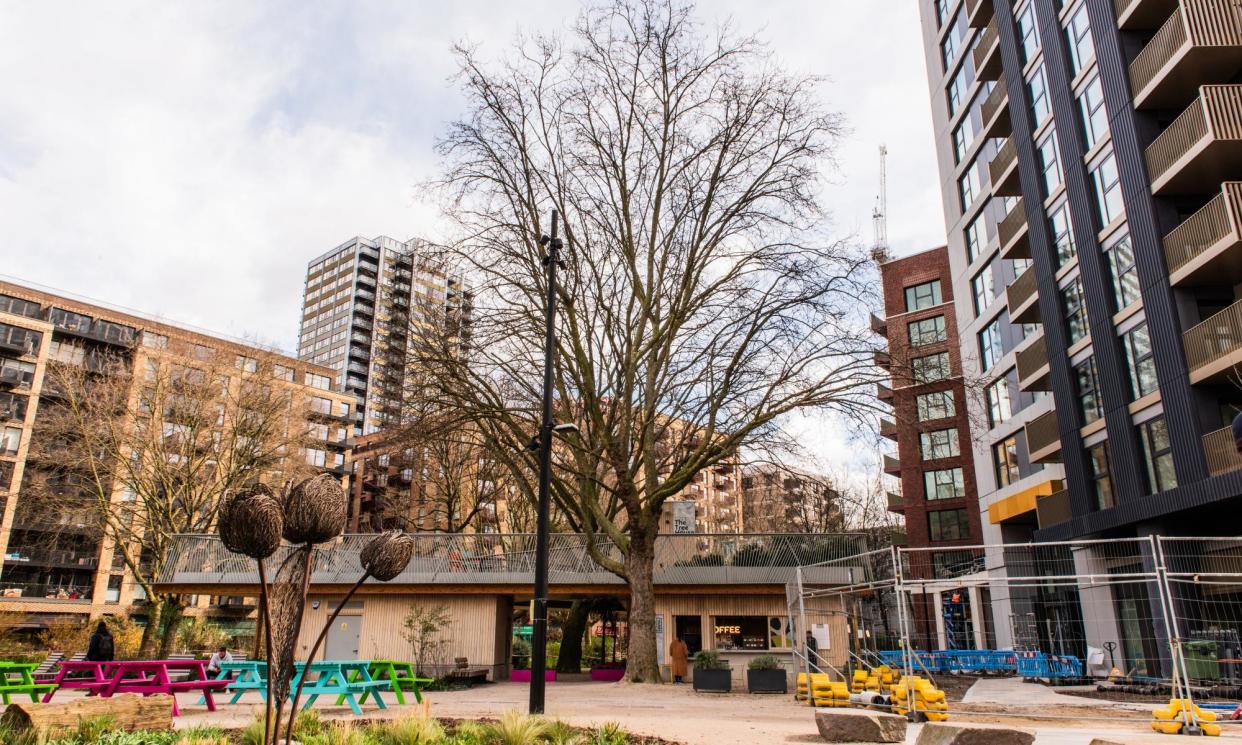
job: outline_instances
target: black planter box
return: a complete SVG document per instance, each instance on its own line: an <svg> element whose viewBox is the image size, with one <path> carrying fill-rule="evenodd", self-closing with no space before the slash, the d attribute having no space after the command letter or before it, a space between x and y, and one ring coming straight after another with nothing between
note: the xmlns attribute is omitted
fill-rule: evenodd
<svg viewBox="0 0 1242 745"><path fill-rule="evenodd" d="M747 690L751 693L787 693L788 689L786 672L782 669L747 669Z"/></svg>
<svg viewBox="0 0 1242 745"><path fill-rule="evenodd" d="M731 684L732 678L730 669L705 669L695 668L693 676L693 689L697 691L714 691L727 693L731 691Z"/></svg>

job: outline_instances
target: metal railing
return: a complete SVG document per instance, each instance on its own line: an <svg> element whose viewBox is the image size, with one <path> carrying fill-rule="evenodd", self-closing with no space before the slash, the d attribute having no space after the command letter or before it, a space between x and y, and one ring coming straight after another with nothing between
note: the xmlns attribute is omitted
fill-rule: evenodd
<svg viewBox="0 0 1242 745"><path fill-rule="evenodd" d="M1041 370L1048 365L1047 346L1046 337L1041 333L1037 339L1015 353L1016 368L1020 383L1032 381L1038 378Z"/></svg>
<svg viewBox="0 0 1242 745"><path fill-rule="evenodd" d="M1239 301L1186 331L1183 336L1183 340L1188 368L1193 372L1216 361L1225 355L1242 350L1242 301Z"/></svg>
<svg viewBox="0 0 1242 745"><path fill-rule="evenodd" d="M1023 198L1018 198L1009 212L998 225L997 232L1003 254L1015 240L1026 230L1027 224Z"/></svg>
<svg viewBox="0 0 1242 745"><path fill-rule="evenodd" d="M1060 448L1058 421L1055 408L1029 421L1025 427L1029 451L1032 458L1036 459L1036 453L1050 454Z"/></svg>
<svg viewBox="0 0 1242 745"><path fill-rule="evenodd" d="M1141 101L1148 88L1184 47L1191 46L1219 48L1242 46L1242 28L1239 24L1237 9L1230 4L1211 0L1182 0L1171 15L1130 66L1130 78L1136 101Z"/></svg>
<svg viewBox="0 0 1242 745"><path fill-rule="evenodd" d="M1231 427L1227 427L1205 434L1202 438L1202 445L1206 458L1209 473L1214 476L1242 468L1242 457L1236 449Z"/></svg>
<svg viewBox="0 0 1242 745"><path fill-rule="evenodd" d="M1000 194L1000 189L1002 185L1001 179L1004 175L1016 161L1016 149L1012 136L1002 144L988 165L990 181L995 194Z"/></svg>
<svg viewBox="0 0 1242 745"><path fill-rule="evenodd" d="M93 586L89 585L79 585L60 583L33 583L11 582L0 579L0 598L7 600L40 601L52 600L57 601L88 601L92 598Z"/></svg>
<svg viewBox="0 0 1242 745"><path fill-rule="evenodd" d="M1209 136L1219 140L1242 140L1242 85L1209 85L1200 87L1200 96L1184 111L1146 148L1145 157L1153 183L1158 189L1162 181L1197 144Z"/></svg>
<svg viewBox="0 0 1242 745"><path fill-rule="evenodd" d="M1006 290L1006 301L1011 317L1014 315L1014 311L1024 305L1036 295L1038 283L1034 268L1033 266L1028 268L1012 282Z"/></svg>
<svg viewBox="0 0 1242 745"><path fill-rule="evenodd" d="M1064 523L1072 518L1072 512L1068 489L1055 492L1050 495L1037 498L1036 503L1036 509L1038 524L1041 529Z"/></svg>
<svg viewBox="0 0 1242 745"><path fill-rule="evenodd" d="M1002 111L1008 103L1008 93L1006 83L1001 79L995 83L991 91L981 104L980 113L985 132L998 113Z"/></svg>
<svg viewBox="0 0 1242 745"><path fill-rule="evenodd" d="M990 21L994 13L993 0L966 0L966 9L969 26L976 28L982 26Z"/></svg>
<svg viewBox="0 0 1242 745"><path fill-rule="evenodd" d="M989 71L987 63L993 54L997 53L999 34L996 21L994 17L987 25L980 37L979 42L973 53L973 60L979 78L983 80L994 79L995 75L989 77L984 74Z"/></svg>
<svg viewBox="0 0 1242 745"><path fill-rule="evenodd" d="M1196 2L1194 0L1185 0L1135 58L1129 69L1131 87L1137 99L1188 39L1189 35L1181 8L1185 8L1187 4Z"/></svg>
<svg viewBox="0 0 1242 745"><path fill-rule="evenodd" d="M899 459L886 454L883 457L883 467L885 472L890 473L898 473L901 469L901 463Z"/></svg>
<svg viewBox="0 0 1242 745"><path fill-rule="evenodd" d="M655 580L657 584L783 584L791 579L793 568L863 551L867 540L862 534L835 534L671 534L658 536L655 545ZM535 534L419 534L412 534L415 542L414 558L393 584L421 584L522 585L534 582ZM229 552L215 535L180 535L175 537L157 584L165 587L257 583L257 570L252 559ZM554 584L622 584L622 580L595 559L586 536L579 534L551 535L549 551L550 581ZM315 551L311 581L315 584L351 584L361 576L360 552L373 535L347 535L334 545ZM622 561L623 555L610 541L600 539L595 553L611 561ZM276 566L291 549L285 546L269 561Z"/></svg>
<svg viewBox="0 0 1242 745"><path fill-rule="evenodd" d="M1165 236L1163 241L1169 272L1174 273L1205 251L1229 236L1238 237L1239 207L1242 203L1242 182L1226 182L1222 187L1222 192Z"/></svg>

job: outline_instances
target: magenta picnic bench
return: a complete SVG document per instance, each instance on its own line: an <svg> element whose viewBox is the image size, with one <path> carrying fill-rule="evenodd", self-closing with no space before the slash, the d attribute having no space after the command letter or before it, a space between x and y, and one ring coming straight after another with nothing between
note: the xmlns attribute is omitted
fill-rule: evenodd
<svg viewBox="0 0 1242 745"><path fill-rule="evenodd" d="M57 675L51 682L59 687L43 697L43 703L50 702L56 692L67 689L85 689L98 696L107 697L120 693L134 693L146 696L163 693L173 696L172 715L178 717L180 713L175 694L179 692L202 692L209 711L215 711L213 692L224 690L229 681L210 679L206 672L207 660L150 660L152 661L76 662L61 662ZM188 671L189 679L173 681L169 671ZM74 673L82 673L81 677L70 677Z"/></svg>

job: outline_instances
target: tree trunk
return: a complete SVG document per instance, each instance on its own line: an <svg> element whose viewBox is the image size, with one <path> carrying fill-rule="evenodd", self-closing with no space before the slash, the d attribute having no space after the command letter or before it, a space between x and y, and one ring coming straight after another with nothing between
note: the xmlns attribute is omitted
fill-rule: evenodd
<svg viewBox="0 0 1242 745"><path fill-rule="evenodd" d="M168 659L175 646L181 621L184 616L184 607L179 596L175 596L162 602L161 618L163 626L159 649L159 659Z"/></svg>
<svg viewBox="0 0 1242 745"><path fill-rule="evenodd" d="M630 635L625 676L632 682L659 683L660 679L655 633L655 612L653 575L654 553L654 534L648 535L642 530L632 533L629 553L626 563L630 593L630 603L628 619Z"/></svg>
<svg viewBox="0 0 1242 745"><path fill-rule="evenodd" d="M576 600L572 604L568 616L562 629L563 636L556 667L557 672L568 673L581 673L584 637L588 625L590 606L586 601Z"/></svg>
<svg viewBox="0 0 1242 745"><path fill-rule="evenodd" d="M146 624L143 629L138 655L139 659L151 659L155 656L161 622L161 611L162 603L157 599L149 599L147 605L148 614Z"/></svg>

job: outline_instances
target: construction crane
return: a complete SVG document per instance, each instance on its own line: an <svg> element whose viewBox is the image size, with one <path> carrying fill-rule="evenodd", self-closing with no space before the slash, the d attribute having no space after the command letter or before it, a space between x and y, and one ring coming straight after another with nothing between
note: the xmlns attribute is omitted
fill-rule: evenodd
<svg viewBox="0 0 1242 745"><path fill-rule="evenodd" d="M876 199L876 204L873 210L873 257L878 261L886 261L888 256L887 217L887 190L886 167L887 147L883 144L879 145L880 166L879 193Z"/></svg>

